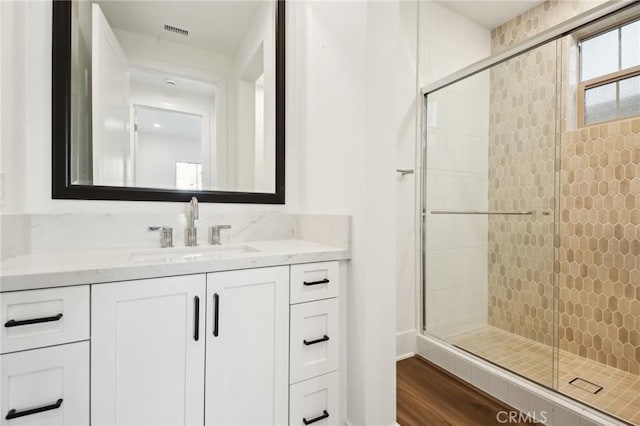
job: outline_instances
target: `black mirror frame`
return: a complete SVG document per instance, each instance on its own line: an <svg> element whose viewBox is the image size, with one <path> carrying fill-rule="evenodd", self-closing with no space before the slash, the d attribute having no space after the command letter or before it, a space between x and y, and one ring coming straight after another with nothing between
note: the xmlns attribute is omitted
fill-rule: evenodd
<svg viewBox="0 0 640 426"><path fill-rule="evenodd" d="M71 0L53 0L52 42L52 199L63 199L185 202L196 196L200 202L224 203L285 204L285 0L277 0L276 23L276 124L275 193L238 192L226 191L190 191L146 188L80 185L71 185L71 54Z"/></svg>

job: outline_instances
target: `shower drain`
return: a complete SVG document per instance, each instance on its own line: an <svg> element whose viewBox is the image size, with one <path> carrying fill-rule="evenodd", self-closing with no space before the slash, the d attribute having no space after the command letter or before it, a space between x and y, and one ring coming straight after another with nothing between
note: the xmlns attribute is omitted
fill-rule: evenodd
<svg viewBox="0 0 640 426"><path fill-rule="evenodd" d="M573 379L568 383L583 390L591 393L596 394L601 391L603 387L583 379L579 377Z"/></svg>

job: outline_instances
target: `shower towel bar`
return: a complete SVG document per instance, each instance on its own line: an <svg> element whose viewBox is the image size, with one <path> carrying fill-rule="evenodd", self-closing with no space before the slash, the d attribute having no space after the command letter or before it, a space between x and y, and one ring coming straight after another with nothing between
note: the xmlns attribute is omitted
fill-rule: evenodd
<svg viewBox="0 0 640 426"><path fill-rule="evenodd" d="M397 169L396 172L401 174L403 176L410 174L414 174L414 170L412 169Z"/></svg>
<svg viewBox="0 0 640 426"><path fill-rule="evenodd" d="M430 214L443 214L466 215L517 215L521 216L528 215L532 215L534 211L516 211L512 212L504 211L506 212L498 211L431 211Z"/></svg>

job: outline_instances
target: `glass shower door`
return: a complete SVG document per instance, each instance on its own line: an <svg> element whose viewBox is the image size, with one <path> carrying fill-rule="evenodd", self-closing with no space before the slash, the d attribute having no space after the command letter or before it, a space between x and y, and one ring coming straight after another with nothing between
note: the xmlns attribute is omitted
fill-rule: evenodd
<svg viewBox="0 0 640 426"><path fill-rule="evenodd" d="M557 344L556 309L557 290L555 268L557 250L554 246L556 232L557 202L557 53L556 42L552 42L426 95L426 120L424 128L423 234L423 324L425 332L495 364L549 387L554 387Z"/></svg>

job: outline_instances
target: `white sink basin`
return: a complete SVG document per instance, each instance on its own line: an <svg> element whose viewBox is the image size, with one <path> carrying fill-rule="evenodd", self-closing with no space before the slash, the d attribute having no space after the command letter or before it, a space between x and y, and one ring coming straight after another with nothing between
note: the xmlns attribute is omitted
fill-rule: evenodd
<svg viewBox="0 0 640 426"><path fill-rule="evenodd" d="M247 245L240 245L226 246L222 245L220 246L205 246L170 248L135 251L130 256L130 261L137 262L170 263L200 261L208 261L233 257L240 255L259 252L260 250Z"/></svg>

